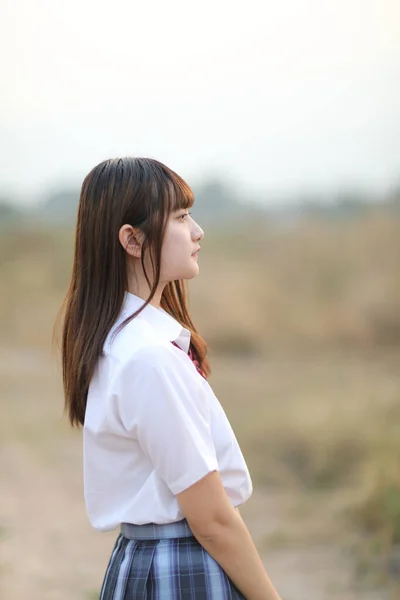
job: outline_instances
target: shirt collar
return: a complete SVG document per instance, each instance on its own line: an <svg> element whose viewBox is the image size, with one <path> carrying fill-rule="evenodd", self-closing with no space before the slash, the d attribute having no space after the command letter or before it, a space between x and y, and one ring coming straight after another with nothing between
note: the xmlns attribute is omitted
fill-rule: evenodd
<svg viewBox="0 0 400 600"><path fill-rule="evenodd" d="M149 303L140 314L148 322L154 327L161 336L169 341L175 341L181 349L188 353L190 345L190 331L184 327L166 311L162 308L157 308ZM143 299L131 293L126 291L124 297L122 309L132 314L138 310L145 302Z"/></svg>

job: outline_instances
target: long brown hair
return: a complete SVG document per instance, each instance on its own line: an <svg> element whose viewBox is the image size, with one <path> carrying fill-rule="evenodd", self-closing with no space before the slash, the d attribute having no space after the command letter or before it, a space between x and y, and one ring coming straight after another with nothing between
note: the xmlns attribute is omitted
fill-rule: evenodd
<svg viewBox="0 0 400 600"><path fill-rule="evenodd" d="M69 288L56 323L64 316L61 334L61 357L65 404L65 410L72 426L81 426L84 422L88 389L106 338L120 312L128 285L126 267L126 255L117 234L124 223L139 228L145 235L141 261L149 286L151 285L144 263L144 255L149 250L153 274L153 283L149 297L141 308L122 322L118 331L136 317L153 298L160 280L161 253L167 219L171 210L193 206L194 199L192 191L186 182L173 171L157 160L146 158L125 157L105 160L91 170L82 183L77 216L73 265ZM192 351L206 377L211 373L207 352L207 344L198 332L190 317L187 305L188 294L185 279L168 282L164 289L160 305L183 326L190 330Z"/></svg>

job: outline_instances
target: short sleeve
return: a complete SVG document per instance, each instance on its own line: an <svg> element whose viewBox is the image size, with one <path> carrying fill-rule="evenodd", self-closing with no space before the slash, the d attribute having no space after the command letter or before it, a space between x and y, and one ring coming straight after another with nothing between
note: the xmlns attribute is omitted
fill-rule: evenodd
<svg viewBox="0 0 400 600"><path fill-rule="evenodd" d="M121 417L127 430L134 431L142 451L150 460L156 472L163 480L174 495L191 486L210 472L219 469L215 448L210 429L210 412L206 397L201 394L199 384L191 365L184 355L182 360L167 348L160 346L141 353L125 371L121 399Z"/></svg>

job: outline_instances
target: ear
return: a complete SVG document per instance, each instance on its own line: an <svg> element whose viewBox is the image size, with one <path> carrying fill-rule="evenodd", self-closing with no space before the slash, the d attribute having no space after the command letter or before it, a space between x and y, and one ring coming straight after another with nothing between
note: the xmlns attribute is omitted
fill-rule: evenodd
<svg viewBox="0 0 400 600"><path fill-rule="evenodd" d="M140 229L132 227L131 225L125 224L119 229L119 240L121 244L124 249L129 255L137 258L141 258L142 249L142 245L145 237L143 233Z"/></svg>

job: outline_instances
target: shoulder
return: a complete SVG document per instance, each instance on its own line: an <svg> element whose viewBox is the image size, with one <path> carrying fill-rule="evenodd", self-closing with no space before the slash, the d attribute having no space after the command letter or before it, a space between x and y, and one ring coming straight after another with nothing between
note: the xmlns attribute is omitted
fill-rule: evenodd
<svg viewBox="0 0 400 600"><path fill-rule="evenodd" d="M163 365L174 365L191 364L186 354L172 344L165 336L161 336L155 327L144 318L140 314L121 328L119 327L130 313L122 313L110 331L103 346L103 355L120 368L146 368L161 369Z"/></svg>
<svg viewBox="0 0 400 600"><path fill-rule="evenodd" d="M103 347L104 354L112 357L118 361L122 362L131 355L139 352L148 346L155 346L159 343L159 339L153 327L140 315L139 315L120 328L120 326L129 315L129 313L122 313L113 326L108 334Z"/></svg>
<svg viewBox="0 0 400 600"><path fill-rule="evenodd" d="M157 338L147 339L145 343L137 344L120 344L105 355L105 361L108 365L109 383L114 390L118 389L122 393L126 390L131 390L132 388L150 391L156 387L172 385L175 387L182 386L193 389L199 387L199 378L193 368L192 362L185 353L173 346L171 342Z"/></svg>
<svg viewBox="0 0 400 600"><path fill-rule="evenodd" d="M149 344L118 361L110 382L109 393L124 425L127 430L133 430L138 423L152 423L155 414L166 423L173 414L175 419L180 420L188 418L195 419L199 418L210 420L210 405L205 390L200 381L201 377L193 373L193 365L184 352L178 350L169 342L156 344Z"/></svg>
<svg viewBox="0 0 400 600"><path fill-rule="evenodd" d="M168 342L161 340L148 340L147 343L124 354L119 356L118 363L122 371L127 370L133 374L139 375L141 374L171 373L175 371L181 363L179 355L174 351L174 347Z"/></svg>

